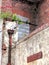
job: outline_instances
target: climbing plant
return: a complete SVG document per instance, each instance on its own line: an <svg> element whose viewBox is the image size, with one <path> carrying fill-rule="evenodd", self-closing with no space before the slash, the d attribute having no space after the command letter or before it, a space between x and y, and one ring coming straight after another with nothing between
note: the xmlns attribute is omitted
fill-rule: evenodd
<svg viewBox="0 0 49 65"><path fill-rule="evenodd" d="M4 20L4 19L7 20L11 20L13 23L14 21L17 22L18 20L18 24L22 24L23 23L19 17L15 14L11 14L10 12L4 12L0 13L0 18Z"/></svg>

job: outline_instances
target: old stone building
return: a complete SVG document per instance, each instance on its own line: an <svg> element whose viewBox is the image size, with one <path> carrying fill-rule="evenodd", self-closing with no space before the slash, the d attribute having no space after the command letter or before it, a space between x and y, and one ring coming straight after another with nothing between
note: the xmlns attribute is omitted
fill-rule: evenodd
<svg viewBox="0 0 49 65"><path fill-rule="evenodd" d="M49 65L49 0L2 0L1 3L1 12L8 12L8 11L12 13L16 13L16 15L22 19L24 21L28 21L32 24L25 25L27 24L23 25L25 24L18 26L20 29L18 30L16 28L16 31L12 37L12 44L13 44L12 48L12 52L11 56L12 54L11 65L40 65L38 64L43 65ZM9 40L7 32L7 28L9 24L7 20L6 26L7 26L5 29L5 37L4 41L6 49L7 50L3 50L6 52L2 55L2 60L1 65L7 65L8 61L8 48ZM25 29L25 34L26 32L25 36L23 36L24 34L19 35L20 32L21 34L23 30L24 31ZM22 30L21 28L26 28ZM16 38L17 36L17 40ZM18 35L17 33L18 32Z"/></svg>

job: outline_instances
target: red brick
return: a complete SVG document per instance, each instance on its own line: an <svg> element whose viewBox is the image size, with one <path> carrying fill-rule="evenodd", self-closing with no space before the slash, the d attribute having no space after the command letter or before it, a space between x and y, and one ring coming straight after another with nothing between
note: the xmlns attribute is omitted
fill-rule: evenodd
<svg viewBox="0 0 49 65"><path fill-rule="evenodd" d="M28 63L39 59L42 58L42 52L38 52L40 53L37 53L28 57L27 60Z"/></svg>

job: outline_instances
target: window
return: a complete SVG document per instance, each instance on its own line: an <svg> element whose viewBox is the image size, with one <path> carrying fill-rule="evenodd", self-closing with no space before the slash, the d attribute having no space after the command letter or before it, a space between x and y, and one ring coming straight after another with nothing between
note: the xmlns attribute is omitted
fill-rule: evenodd
<svg viewBox="0 0 49 65"><path fill-rule="evenodd" d="M24 37L29 34L29 24L23 23L21 24L19 24L18 27L18 39L20 39ZM25 17L18 15L19 18L24 22L28 21L29 19Z"/></svg>

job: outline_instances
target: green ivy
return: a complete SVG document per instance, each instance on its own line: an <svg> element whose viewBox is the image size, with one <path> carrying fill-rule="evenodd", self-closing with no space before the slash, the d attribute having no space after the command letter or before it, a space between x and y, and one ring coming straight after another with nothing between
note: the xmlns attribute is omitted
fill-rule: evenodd
<svg viewBox="0 0 49 65"><path fill-rule="evenodd" d="M12 18L11 16L12 20L13 21L21 21L21 20L16 14L12 14Z"/></svg>
<svg viewBox="0 0 49 65"><path fill-rule="evenodd" d="M0 15L1 20L2 19L9 18L11 17L11 13L9 12L1 12Z"/></svg>
<svg viewBox="0 0 49 65"><path fill-rule="evenodd" d="M17 22L18 20L18 24L22 24L23 23L19 17L15 14L11 14L10 12L4 12L0 13L0 18L2 19L6 19L11 18L12 21L15 22L13 21Z"/></svg>

